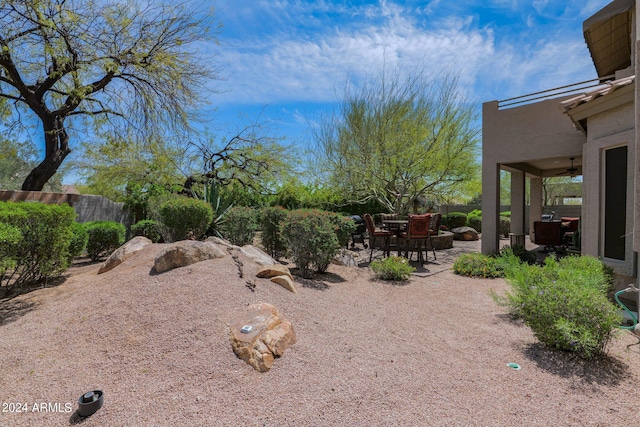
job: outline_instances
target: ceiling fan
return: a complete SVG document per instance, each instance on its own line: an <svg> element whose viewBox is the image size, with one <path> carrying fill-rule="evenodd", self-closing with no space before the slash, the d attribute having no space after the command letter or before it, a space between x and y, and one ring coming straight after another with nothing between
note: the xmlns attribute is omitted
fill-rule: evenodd
<svg viewBox="0 0 640 427"><path fill-rule="evenodd" d="M574 163L575 157L571 157L570 159L571 163L571 167L567 168L565 172L561 172L555 175L564 175L567 173L569 173L571 177L574 177L575 176L578 169L577 167L574 167Z"/></svg>

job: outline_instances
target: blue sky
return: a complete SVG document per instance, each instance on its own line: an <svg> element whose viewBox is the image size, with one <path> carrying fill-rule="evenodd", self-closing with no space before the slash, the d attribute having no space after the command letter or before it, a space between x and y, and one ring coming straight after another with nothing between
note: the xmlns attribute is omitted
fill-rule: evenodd
<svg viewBox="0 0 640 427"><path fill-rule="evenodd" d="M582 35L582 22L607 4L610 0L487 0L379 1L229 0L215 3L216 17L223 26L218 45L209 49L225 80L215 83L221 93L211 95L209 101L216 111L208 125L212 129L230 129L257 118L273 121L272 132L288 138L289 142L297 143L321 112L331 110L347 78L365 79L378 73L385 63L388 68L421 68L436 76L451 71L460 77L460 89L480 108L482 102L503 99L590 79L597 77Z"/></svg>

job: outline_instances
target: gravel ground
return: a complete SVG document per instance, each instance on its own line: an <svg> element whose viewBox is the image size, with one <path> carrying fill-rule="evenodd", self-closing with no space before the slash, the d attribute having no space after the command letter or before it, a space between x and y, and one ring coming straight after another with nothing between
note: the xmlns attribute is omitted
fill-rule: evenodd
<svg viewBox="0 0 640 427"><path fill-rule="evenodd" d="M158 275L151 274L152 261L163 245L150 245L112 271L97 276L98 264L74 266L62 284L41 289L0 304L0 427L17 426L299 426L625 426L640 424L637 396L640 383L640 347L638 337L622 331L604 359L587 363L539 345L528 328L509 318L490 296L490 289L501 295L508 287L502 279L483 280L458 277L448 269L456 253L477 249L477 245L456 242L456 250L438 252L438 259L405 284L375 281L365 263L358 267L331 266L328 273L313 280L298 279L299 294L295 295L264 279L256 279L254 292L245 283L253 278L258 267L244 257L244 278L240 278L232 257L203 262ZM224 327L246 304L271 302L293 323L298 340L265 374L258 372L234 356ZM79 395L98 388L105 393L104 408L84 420L75 413ZM507 362L519 363L521 370L509 369Z"/></svg>

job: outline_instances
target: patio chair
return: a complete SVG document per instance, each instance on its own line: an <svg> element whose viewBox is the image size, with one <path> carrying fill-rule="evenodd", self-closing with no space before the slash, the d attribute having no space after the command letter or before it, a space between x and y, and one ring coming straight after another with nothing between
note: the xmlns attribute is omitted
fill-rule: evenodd
<svg viewBox="0 0 640 427"><path fill-rule="evenodd" d="M390 252L390 239L393 233L389 231L376 228L373 219L371 215L366 212L363 216L366 226L369 237L370 254L370 258L369 263L372 259L373 252L376 246L376 239L382 238L384 242L383 251L384 249L385 256L389 256Z"/></svg>
<svg viewBox="0 0 640 427"><path fill-rule="evenodd" d="M438 260L437 259L436 255L431 236L437 236L439 233L442 217L442 213L435 213L431 215L431 220L429 236L428 240L427 240L430 246L434 256L434 260Z"/></svg>
<svg viewBox="0 0 640 427"><path fill-rule="evenodd" d="M413 251L417 244L418 256L418 261L428 261L428 257L426 254L428 250L427 242L430 241L430 232L431 214L418 215L410 215L408 224L407 225L407 231L401 234L401 238L405 241L405 255L407 259L410 259L409 251L414 252ZM424 243L425 257L422 256L422 247ZM433 245L431 245L432 251L433 249Z"/></svg>

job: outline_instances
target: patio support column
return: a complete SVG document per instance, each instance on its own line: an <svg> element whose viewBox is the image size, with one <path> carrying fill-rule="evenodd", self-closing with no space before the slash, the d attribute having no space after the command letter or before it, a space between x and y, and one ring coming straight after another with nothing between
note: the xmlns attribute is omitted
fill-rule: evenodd
<svg viewBox="0 0 640 427"><path fill-rule="evenodd" d="M538 177L530 178L530 208L529 231L530 240L535 243L535 237L533 231L534 230L533 223L535 221L540 221L542 217L543 209L543 195L542 178Z"/></svg>
<svg viewBox="0 0 640 427"><path fill-rule="evenodd" d="M525 174L520 171L511 171L511 211L510 232L517 234L524 234L525 216Z"/></svg>
<svg viewBox="0 0 640 427"><path fill-rule="evenodd" d="M498 163L483 160L482 171L482 226L481 249L482 253L489 254L497 252L499 241L499 220L500 198L500 168Z"/></svg>
<svg viewBox="0 0 640 427"><path fill-rule="evenodd" d="M635 139L634 143L635 147L634 178L635 180L633 204L634 208L633 227L633 250L636 257L640 249L640 86L637 80L639 76L640 68L640 35L638 29L640 25L640 2L636 0L635 4L636 8L635 13L635 24L633 28L632 40L634 41L632 52L633 63L636 77L634 98L635 114ZM636 285L640 284L640 262L636 262ZM640 308L640 293L636 293L636 303Z"/></svg>

